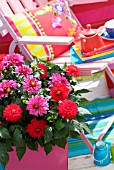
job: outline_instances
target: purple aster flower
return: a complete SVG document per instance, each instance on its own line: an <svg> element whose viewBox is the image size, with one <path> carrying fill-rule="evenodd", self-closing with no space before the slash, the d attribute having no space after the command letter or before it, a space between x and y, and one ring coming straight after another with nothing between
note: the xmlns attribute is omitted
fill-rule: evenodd
<svg viewBox="0 0 114 170"><path fill-rule="evenodd" d="M28 66L24 65L17 67L17 73L22 75L26 77L32 73L32 69Z"/></svg>
<svg viewBox="0 0 114 170"><path fill-rule="evenodd" d="M28 98L28 101L26 102L27 106L27 110L29 111L29 114L31 114L35 116L44 116L42 115L47 114L47 110L49 110L49 105L45 98L44 98L40 96L32 96L32 98Z"/></svg>
<svg viewBox="0 0 114 170"><path fill-rule="evenodd" d="M2 63L4 66L4 68L7 68L11 66L21 66L24 62L24 56L20 55L21 54L17 54L13 53L15 54L10 54L5 57L2 61Z"/></svg>
<svg viewBox="0 0 114 170"><path fill-rule="evenodd" d="M70 85L70 84L66 78L66 77L59 75L61 74L55 73L57 74L52 74L51 78L50 76L51 81L49 81L48 85L49 83L49 87L53 87L54 84L58 84L62 83L66 85L66 87L68 87L69 89Z"/></svg>
<svg viewBox="0 0 114 170"><path fill-rule="evenodd" d="M32 76L30 76L26 78L25 76L23 83L22 81L23 87L24 90L29 92L30 94L35 93L37 94L40 88L41 88L38 80Z"/></svg>

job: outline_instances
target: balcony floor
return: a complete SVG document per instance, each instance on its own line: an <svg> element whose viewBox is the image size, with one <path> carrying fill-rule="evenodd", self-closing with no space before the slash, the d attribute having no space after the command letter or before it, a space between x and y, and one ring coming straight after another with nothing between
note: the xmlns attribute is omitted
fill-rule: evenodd
<svg viewBox="0 0 114 170"><path fill-rule="evenodd" d="M85 155L83 156L76 157L70 158L68 160L68 170L101 170L99 169L104 170L114 170L114 162L112 162L108 165L104 167L99 167L95 165L94 166L93 157L92 155Z"/></svg>

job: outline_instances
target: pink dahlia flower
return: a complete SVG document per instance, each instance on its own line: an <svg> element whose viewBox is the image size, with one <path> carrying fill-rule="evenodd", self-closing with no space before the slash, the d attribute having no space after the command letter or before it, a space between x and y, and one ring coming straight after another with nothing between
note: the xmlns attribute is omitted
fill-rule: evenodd
<svg viewBox="0 0 114 170"><path fill-rule="evenodd" d="M20 55L21 54L17 54L13 53L15 54L10 54L5 57L2 62L4 66L4 68L7 68L11 66L21 66L24 62L24 56Z"/></svg>
<svg viewBox="0 0 114 170"><path fill-rule="evenodd" d="M33 93L36 93L37 94L40 88L41 88L38 80L32 76L28 76L30 77L24 78L24 81L22 82L23 84L23 88L25 91L29 91L27 92L31 94Z"/></svg>
<svg viewBox="0 0 114 170"><path fill-rule="evenodd" d="M22 75L26 77L32 73L32 69L29 68L31 67L24 65L17 67L17 73Z"/></svg>
<svg viewBox="0 0 114 170"><path fill-rule="evenodd" d="M49 87L52 87L56 84L61 84L59 83L65 84L68 89L70 86L70 84L66 78L66 77L59 75L61 74L55 73L57 74L52 74L51 78L50 76L51 81L49 81Z"/></svg>
<svg viewBox="0 0 114 170"><path fill-rule="evenodd" d="M29 114L31 114L35 116L44 116L42 115L47 114L47 110L49 110L49 105L45 98L44 98L40 96L32 96L32 98L28 98L28 101L26 102L27 106L27 110L29 110Z"/></svg>

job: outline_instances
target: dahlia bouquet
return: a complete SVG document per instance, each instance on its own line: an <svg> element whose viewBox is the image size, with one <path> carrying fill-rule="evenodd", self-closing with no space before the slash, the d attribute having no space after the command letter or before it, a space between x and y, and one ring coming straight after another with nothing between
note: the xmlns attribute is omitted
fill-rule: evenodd
<svg viewBox="0 0 114 170"><path fill-rule="evenodd" d="M0 64L0 162L4 165L6 165L9 159L8 152L13 151L13 146L17 147L16 148L16 153L19 160L22 158L26 151L27 147L32 150L38 150L39 145L44 148L46 154L50 153L55 145L64 148L66 144L68 137L78 137L80 132L85 130L89 132L90 131L86 123L84 123L84 114L89 113L81 108L80 105L83 101L80 94L81 93L89 92L85 89L79 90L74 89L77 82L74 77L79 76L80 71L76 66L72 65L67 66L65 63L62 67L46 61L41 61L35 58L33 62L25 61L23 56L19 54L10 54L5 57Z"/></svg>

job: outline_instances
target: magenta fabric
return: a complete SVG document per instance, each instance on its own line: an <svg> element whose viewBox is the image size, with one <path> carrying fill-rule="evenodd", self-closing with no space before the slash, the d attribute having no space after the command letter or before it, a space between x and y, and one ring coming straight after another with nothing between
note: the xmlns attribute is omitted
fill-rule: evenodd
<svg viewBox="0 0 114 170"><path fill-rule="evenodd" d="M96 28L97 28L102 25L108 20L114 18L114 0L109 0L106 2L95 3L89 4L75 5L71 7L71 8L78 19L83 26L84 26L89 23L90 23Z"/></svg>
<svg viewBox="0 0 114 170"><path fill-rule="evenodd" d="M26 154L24 156L21 161L19 161L16 155L16 151L9 153L10 157L10 160L7 166L5 167L9 170L68 170L68 144L66 145L66 149L62 149L62 148L56 146L51 153L47 156L46 155L44 151L40 146L37 153L37 151L32 151L28 149L26 150Z"/></svg>

